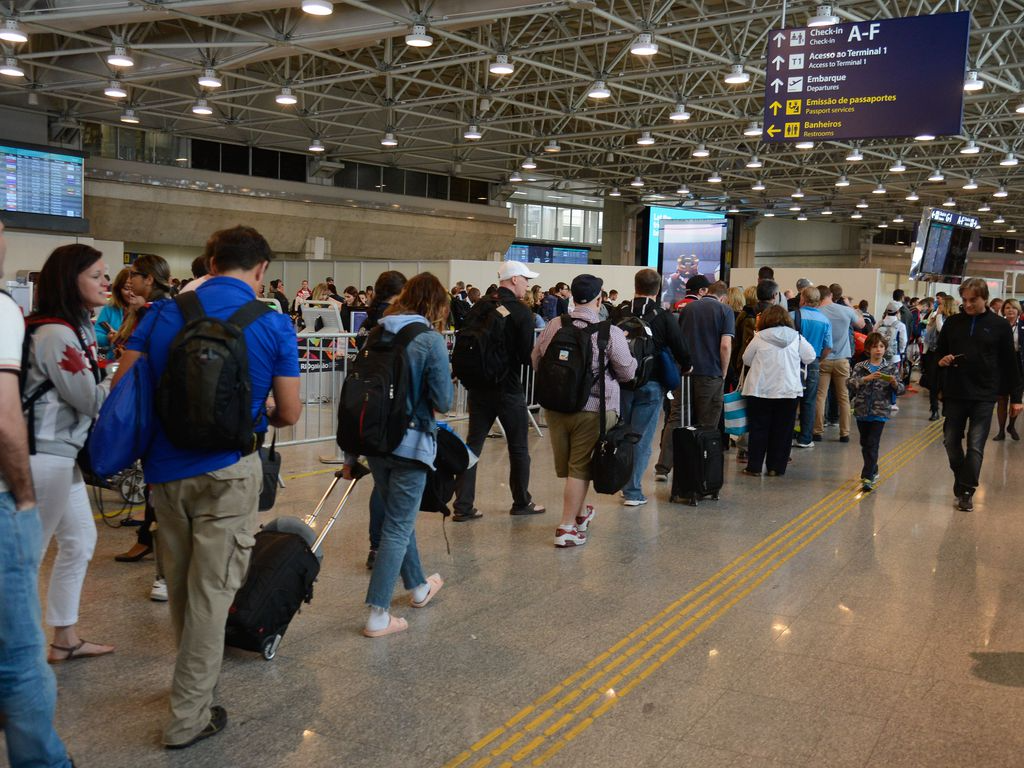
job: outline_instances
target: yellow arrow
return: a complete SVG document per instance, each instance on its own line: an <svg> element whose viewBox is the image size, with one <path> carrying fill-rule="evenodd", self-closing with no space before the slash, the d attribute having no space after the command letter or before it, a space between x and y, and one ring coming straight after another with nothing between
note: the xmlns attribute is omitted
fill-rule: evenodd
<svg viewBox="0 0 1024 768"><path fill-rule="evenodd" d="M769 105L769 108L773 111L773 116L777 116L778 112L782 107L782 104L776 101Z"/></svg>
<svg viewBox="0 0 1024 768"><path fill-rule="evenodd" d="M774 137L776 134L781 132L781 129L774 126L768 126L767 132L770 137Z"/></svg>

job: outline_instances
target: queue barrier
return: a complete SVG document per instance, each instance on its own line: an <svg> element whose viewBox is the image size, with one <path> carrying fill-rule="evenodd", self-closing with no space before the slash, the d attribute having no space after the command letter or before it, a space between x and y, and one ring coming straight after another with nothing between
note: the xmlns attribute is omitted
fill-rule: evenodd
<svg viewBox="0 0 1024 768"><path fill-rule="evenodd" d="M355 333L305 333L298 336L298 349L300 373L300 400L303 404L302 415L295 425L277 430L277 444L281 446L336 440L338 406L341 389L357 350ZM539 412L539 406L535 401L535 373L531 366L524 365L521 372L529 419L538 436L543 434L534 414ZM456 379L451 410L445 418L450 422L468 420L468 392ZM449 355L454 345L455 332L447 330L444 334ZM535 342L539 331L534 334Z"/></svg>

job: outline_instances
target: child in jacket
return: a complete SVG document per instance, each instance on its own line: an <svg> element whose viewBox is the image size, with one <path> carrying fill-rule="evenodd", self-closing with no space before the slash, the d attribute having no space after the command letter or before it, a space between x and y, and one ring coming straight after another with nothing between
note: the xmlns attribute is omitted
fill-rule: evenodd
<svg viewBox="0 0 1024 768"><path fill-rule="evenodd" d="M864 464L860 475L863 491L871 491L876 487L878 480L878 458L881 435L885 425L891 415L894 398L906 390L900 379L898 363L885 361L887 342L884 335L873 331L865 340L865 350L869 357L855 366L847 383L851 396L851 407L857 422Z"/></svg>

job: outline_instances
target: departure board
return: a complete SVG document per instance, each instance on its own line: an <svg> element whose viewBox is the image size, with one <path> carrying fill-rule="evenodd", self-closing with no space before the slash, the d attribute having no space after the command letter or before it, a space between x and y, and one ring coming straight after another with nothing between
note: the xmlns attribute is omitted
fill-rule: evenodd
<svg viewBox="0 0 1024 768"><path fill-rule="evenodd" d="M59 150L33 149L0 143L0 166L3 174L2 211L78 218L83 217L83 178L84 158Z"/></svg>

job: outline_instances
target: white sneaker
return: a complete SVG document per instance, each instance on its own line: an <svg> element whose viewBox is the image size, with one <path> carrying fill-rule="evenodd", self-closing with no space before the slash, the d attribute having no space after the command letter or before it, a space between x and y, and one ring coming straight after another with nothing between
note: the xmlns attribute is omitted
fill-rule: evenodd
<svg viewBox="0 0 1024 768"><path fill-rule="evenodd" d="M899 406L895 404L891 404L891 411L894 412L898 412L899 410Z"/></svg>
<svg viewBox="0 0 1024 768"><path fill-rule="evenodd" d="M668 475L663 473L655 473L655 482L668 482Z"/></svg>
<svg viewBox="0 0 1024 768"><path fill-rule="evenodd" d="M806 443L802 443L798 441L794 441L793 446L798 448L809 449L813 449L815 446L813 442Z"/></svg>
<svg viewBox="0 0 1024 768"><path fill-rule="evenodd" d="M567 548L584 545L586 542L586 537L585 533L579 531L577 527L575 525L568 527L557 527L554 542L556 548Z"/></svg>
<svg viewBox="0 0 1024 768"><path fill-rule="evenodd" d="M168 594L166 580L163 578L157 578L153 583L150 594L150 600L158 602L168 602Z"/></svg>
<svg viewBox="0 0 1024 768"><path fill-rule="evenodd" d="M575 526L580 533L586 532L595 515L595 508L591 505L586 505L582 516L576 516L575 521Z"/></svg>
<svg viewBox="0 0 1024 768"><path fill-rule="evenodd" d="M623 506L630 507L636 507L644 505L649 501L645 498L640 499L625 499L623 502Z"/></svg>

